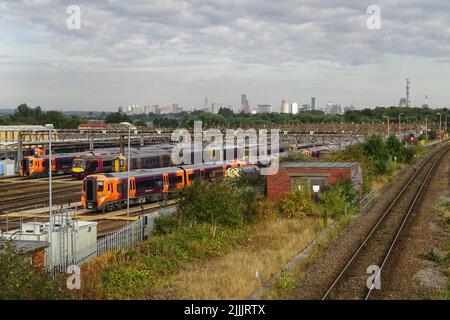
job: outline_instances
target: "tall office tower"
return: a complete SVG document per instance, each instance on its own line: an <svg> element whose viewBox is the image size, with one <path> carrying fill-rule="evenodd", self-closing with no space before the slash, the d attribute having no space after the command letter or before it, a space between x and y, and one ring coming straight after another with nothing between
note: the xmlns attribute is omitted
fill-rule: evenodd
<svg viewBox="0 0 450 320"><path fill-rule="evenodd" d="M298 113L298 103L294 102L291 105L291 109L290 109L292 114L294 114L294 115Z"/></svg>
<svg viewBox="0 0 450 320"><path fill-rule="evenodd" d="M217 114L219 113L220 105L219 103L212 103L212 113Z"/></svg>
<svg viewBox="0 0 450 320"><path fill-rule="evenodd" d="M317 108L316 101L316 97L311 97L311 110L316 110Z"/></svg>
<svg viewBox="0 0 450 320"><path fill-rule="evenodd" d="M281 104L281 108L280 109L281 113L289 113L289 103L283 99Z"/></svg>
<svg viewBox="0 0 450 320"><path fill-rule="evenodd" d="M249 101L244 93L243 95L242 93L241 98L241 103L242 111L245 113L252 113L252 109L249 104Z"/></svg>
<svg viewBox="0 0 450 320"><path fill-rule="evenodd" d="M271 113L272 111L272 106L270 105L258 105L258 113Z"/></svg>

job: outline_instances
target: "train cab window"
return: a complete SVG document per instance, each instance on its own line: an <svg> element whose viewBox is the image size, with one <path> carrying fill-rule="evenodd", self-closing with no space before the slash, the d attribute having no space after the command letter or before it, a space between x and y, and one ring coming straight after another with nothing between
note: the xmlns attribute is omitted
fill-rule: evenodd
<svg viewBox="0 0 450 320"><path fill-rule="evenodd" d="M118 193L122 193L124 190L123 185L124 184L121 183L117 184L117 191Z"/></svg>
<svg viewBox="0 0 450 320"><path fill-rule="evenodd" d="M103 161L103 166L106 167L111 167L112 165L112 160L108 160L110 161Z"/></svg>
<svg viewBox="0 0 450 320"><path fill-rule="evenodd" d="M101 192L104 190L104 182L102 181L98 181L98 191Z"/></svg>

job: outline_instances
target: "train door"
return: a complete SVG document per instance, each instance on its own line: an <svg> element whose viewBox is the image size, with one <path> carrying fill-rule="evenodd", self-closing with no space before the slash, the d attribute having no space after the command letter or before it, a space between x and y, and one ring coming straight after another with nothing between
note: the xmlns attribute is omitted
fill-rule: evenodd
<svg viewBox="0 0 450 320"><path fill-rule="evenodd" d="M130 177L130 198L132 198L136 197L136 181L135 177Z"/></svg>
<svg viewBox="0 0 450 320"><path fill-rule="evenodd" d="M163 193L167 193L169 190L169 180L168 173L164 173L163 176Z"/></svg>

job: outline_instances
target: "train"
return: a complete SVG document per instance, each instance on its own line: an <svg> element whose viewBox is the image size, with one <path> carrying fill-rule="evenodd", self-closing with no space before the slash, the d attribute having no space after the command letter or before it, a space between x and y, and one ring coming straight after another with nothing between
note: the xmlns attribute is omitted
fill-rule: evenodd
<svg viewBox="0 0 450 320"><path fill-rule="evenodd" d="M320 158L320 156L324 154L328 154L333 152L337 150L337 146L333 145L324 145L322 146L318 146L306 148L301 150L303 154L304 154L310 157Z"/></svg>
<svg viewBox="0 0 450 320"><path fill-rule="evenodd" d="M119 154L110 154L108 155L84 155L73 159L72 174L73 178L81 179L92 174L104 173L123 172L128 170L128 156ZM179 165L181 163L174 163L172 156L174 145L166 144L147 147L137 150L132 149L130 156L130 170L159 168ZM192 147L190 157L190 163L195 163L197 159L201 159L205 162L215 162L217 149L206 150L206 155L202 148L198 148ZM223 150L224 158L230 149L234 160L239 158L237 147L229 147L225 146ZM250 150L251 146L247 145L242 152L242 162L246 161L249 157Z"/></svg>
<svg viewBox="0 0 450 320"><path fill-rule="evenodd" d="M55 175L68 174L72 174L73 171L74 159L94 157L101 157L105 158L105 167L107 167L107 160L108 156L115 156L120 154L120 147L116 147L112 148L97 149L92 151L88 151L71 153L60 153L52 154L52 173ZM31 177L31 178L47 176L49 171L48 163L49 161L49 155L33 155L31 156L26 156L21 160L20 171L20 175L24 177ZM138 153L140 149L132 147L130 153ZM152 147L154 151L159 145L154 146L142 147L143 149Z"/></svg>
<svg viewBox="0 0 450 320"><path fill-rule="evenodd" d="M28 156L24 157L21 161L20 168L20 175L23 177L40 177L47 176L49 172L49 155L37 155L35 156ZM76 153L58 154L52 155L51 162L52 167L52 171L55 175L66 174L70 174L71 172L73 159L78 156L83 155L91 154L96 155L107 154L111 152L107 150L96 150L94 151L88 151L80 153Z"/></svg>
<svg viewBox="0 0 450 320"><path fill-rule="evenodd" d="M91 174L115 172L122 172L128 170L127 162L128 156L126 151L124 156L119 152L106 155L95 155L89 154L76 157L73 159L72 170L71 174L73 178L81 179ZM171 151L175 145L167 144L161 144L159 145L150 146L139 148L131 148L130 153L130 157L131 161L130 170L142 169L146 169L166 167L171 165Z"/></svg>
<svg viewBox="0 0 450 320"><path fill-rule="evenodd" d="M247 166L242 163L237 164L232 162L227 162L223 164L199 164L153 169L143 169L130 172L130 188L129 193L130 205L140 203L140 204L163 199L191 184L197 179L204 181L212 181L224 178L228 169ZM81 201L84 208L91 210L112 210L121 208L127 204L128 173L121 172L119 173L113 173L89 175L83 180ZM254 172L247 168L246 172Z"/></svg>

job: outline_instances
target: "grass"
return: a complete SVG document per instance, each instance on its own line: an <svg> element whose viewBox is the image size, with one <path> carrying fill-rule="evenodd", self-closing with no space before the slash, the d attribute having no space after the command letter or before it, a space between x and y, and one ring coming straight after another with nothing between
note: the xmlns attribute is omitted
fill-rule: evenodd
<svg viewBox="0 0 450 320"><path fill-rule="evenodd" d="M279 278L275 282L275 286L270 289L263 295L263 299L274 300L292 299L295 293L296 285L303 277L306 271L315 259L321 256L335 238L344 231L347 227L357 216L355 215L349 215L340 218L335 224L329 232L325 233L322 237L318 238L316 244L310 254L298 263L290 270L284 270ZM334 221L329 221L329 226L332 222Z"/></svg>
<svg viewBox="0 0 450 320"><path fill-rule="evenodd" d="M277 217L272 220L266 221L255 227L249 232L246 244L222 256L204 262L191 265L179 272L176 278L182 293L180 298L187 299L245 299L262 284L268 280L293 258L297 253L305 248L313 240L320 228L319 218L294 219L282 218ZM288 286L288 274L285 274L284 286Z"/></svg>

